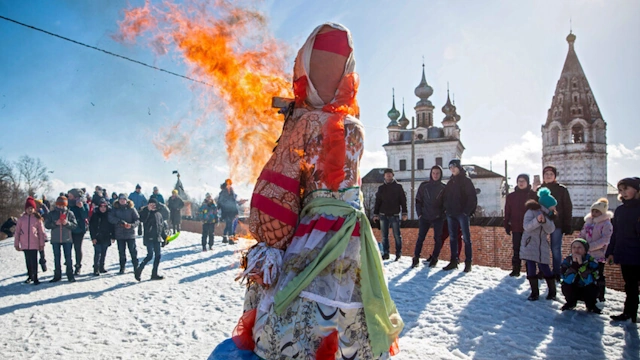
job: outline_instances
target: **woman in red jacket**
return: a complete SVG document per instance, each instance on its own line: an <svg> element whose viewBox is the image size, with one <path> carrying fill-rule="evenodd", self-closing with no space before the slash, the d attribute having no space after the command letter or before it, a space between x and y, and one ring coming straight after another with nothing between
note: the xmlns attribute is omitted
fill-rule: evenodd
<svg viewBox="0 0 640 360"><path fill-rule="evenodd" d="M25 213L19 219L16 227L14 245L15 249L24 253L28 273L28 277L25 283L30 283L33 281L34 286L40 283L37 276L38 268L38 261L37 259L38 251L44 250L46 238L42 217L36 210L36 204L33 197L28 197L25 204Z"/></svg>

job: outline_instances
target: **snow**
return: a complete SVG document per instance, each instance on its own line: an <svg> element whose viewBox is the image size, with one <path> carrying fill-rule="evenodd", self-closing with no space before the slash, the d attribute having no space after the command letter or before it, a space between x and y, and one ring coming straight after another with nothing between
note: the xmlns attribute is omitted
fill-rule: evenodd
<svg viewBox="0 0 640 360"><path fill-rule="evenodd" d="M183 232L177 240L163 249L159 272L166 277L161 281L150 281L151 263L146 267L141 282L135 281L129 260L126 274L118 275L118 257L116 244L109 248L106 262L109 273L96 277L89 275L93 260L93 248L87 238L83 245L83 272L76 283L67 283L66 278L55 284L47 282L52 278L53 256L50 244L46 246L49 271L39 272L41 284L37 286L22 283L26 278L24 256L13 249L13 238L0 242L0 307L0 359L206 359L217 344L229 337L242 311L244 288L233 280L238 273L239 251L243 244L225 245L217 237L212 251L201 252L200 234ZM538 359L569 358L592 359L639 359L640 343L637 324L610 322L608 315L622 312L624 293L609 290L602 315L587 313L582 302L574 311L560 312L564 300L545 301L546 285L541 283L541 301L527 302L529 287L525 277L509 278L508 272L500 269L476 266L467 275L460 270L446 272L441 269L447 263L442 260L434 270L424 267L410 268L411 259L403 257L399 262L385 261L390 291L406 324L400 340L401 353L393 359ZM146 250L138 238L138 258L144 257Z"/></svg>

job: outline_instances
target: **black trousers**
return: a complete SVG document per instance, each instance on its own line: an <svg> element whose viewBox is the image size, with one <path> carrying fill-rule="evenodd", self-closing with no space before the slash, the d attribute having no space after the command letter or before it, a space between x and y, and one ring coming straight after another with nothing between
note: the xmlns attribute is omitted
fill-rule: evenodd
<svg viewBox="0 0 640 360"><path fill-rule="evenodd" d="M38 250L23 250L25 258L28 276L34 282L38 281L38 274L37 276L38 268Z"/></svg>
<svg viewBox="0 0 640 360"><path fill-rule="evenodd" d="M577 282L573 284L569 284L563 283L561 287L566 300L567 304L574 306L581 300L585 302L587 309L592 309L596 307L596 301L598 293L598 288L595 284L591 284L583 287L578 286Z"/></svg>
<svg viewBox="0 0 640 360"><path fill-rule="evenodd" d="M137 251L135 239L117 239L119 255L120 270L124 270L126 263L126 248L128 247L134 269L137 269L138 265Z"/></svg>
<svg viewBox="0 0 640 360"><path fill-rule="evenodd" d="M437 219L431 222L423 216L419 220L419 231L414 252L414 257L419 258L421 253L424 241L430 227L433 227L434 231L434 250L432 254L432 258L438 259L443 243L443 231L444 219Z"/></svg>
<svg viewBox="0 0 640 360"><path fill-rule="evenodd" d="M150 262L153 257L153 261L154 260L152 272L152 276L154 277L158 275L158 267L160 262L161 256L161 243L157 241L153 241L151 244L146 246L147 250L147 255L143 260L140 265L141 269L140 271Z"/></svg>
<svg viewBox="0 0 640 360"><path fill-rule="evenodd" d="M519 254L520 252L521 242L523 234L522 232L512 232L512 243L513 249L512 264L512 268L515 270L520 270L521 266L521 260Z"/></svg>
<svg viewBox="0 0 640 360"><path fill-rule="evenodd" d="M625 289L626 297L624 305L624 313L631 315L636 315L638 311L639 301L639 296L638 283L640 280L640 266L636 265L621 265L621 269L623 278L625 282Z"/></svg>
<svg viewBox="0 0 640 360"><path fill-rule="evenodd" d="M215 223L203 223L202 228L202 246L203 250L206 250L207 241L207 237L209 240L207 245L212 246L214 243L214 237Z"/></svg>
<svg viewBox="0 0 640 360"><path fill-rule="evenodd" d="M81 232L83 233L72 233L73 247L75 254L75 261L76 265L74 265L78 268L81 267L82 257L83 257L82 250L82 244L85 233L86 232Z"/></svg>

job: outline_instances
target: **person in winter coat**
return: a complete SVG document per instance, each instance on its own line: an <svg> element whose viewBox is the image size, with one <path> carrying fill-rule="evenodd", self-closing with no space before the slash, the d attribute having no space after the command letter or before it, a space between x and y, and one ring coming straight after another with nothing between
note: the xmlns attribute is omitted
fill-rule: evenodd
<svg viewBox="0 0 640 360"><path fill-rule="evenodd" d="M163 196L159 192L159 190L157 186L154 186L152 195L150 195L150 199L153 198L154 198L159 202L157 203L165 204L165 201Z"/></svg>
<svg viewBox="0 0 640 360"><path fill-rule="evenodd" d="M118 202L114 203L113 209L110 211L108 216L109 222L115 226L115 239L117 240L119 255L119 261L120 267L119 274L124 274L126 262L126 249L128 246L134 270L138 268L138 262L135 238L135 229L140 224L139 215L132 200L129 200L125 194L121 192Z"/></svg>
<svg viewBox="0 0 640 360"><path fill-rule="evenodd" d="M134 204L136 211L140 211L142 207L147 205L147 200L144 194L141 193L141 185L137 184L134 192L130 193L129 198ZM142 235L142 225L143 224L139 223L138 228L138 235Z"/></svg>
<svg viewBox="0 0 640 360"><path fill-rule="evenodd" d="M556 215L554 219L555 230L551 237L551 244L553 273L556 277L556 281L560 279L560 266L562 259L562 251L563 235L572 235L571 221L573 208L571 198L568 190L564 185L560 184L556 181L557 173L557 169L553 166L544 166L543 173L543 183L539 188L547 188L551 191L551 195L557 200Z"/></svg>
<svg viewBox="0 0 640 360"><path fill-rule="evenodd" d="M15 230L16 224L17 226L17 221L18 219L14 217L9 217L0 227L0 233L6 237L0 237L0 240L4 240L8 237L10 237L14 236Z"/></svg>
<svg viewBox="0 0 640 360"><path fill-rule="evenodd" d="M135 271L135 279L140 281L142 272L147 263L154 259L151 280L162 280L164 277L158 274L158 268L161 257L161 247L164 242L166 237L165 224L162 213L158 208L165 205L159 204L157 198L151 198L146 206L141 209L140 214L140 218L143 223L144 233L143 238L143 242L147 249L147 254Z"/></svg>
<svg viewBox="0 0 640 360"><path fill-rule="evenodd" d="M110 205L113 206L116 201L117 203L118 199L118 194L115 192L114 191L111 195L111 199L109 199Z"/></svg>
<svg viewBox="0 0 640 360"><path fill-rule="evenodd" d="M389 168L384 171L384 183L378 187L375 199L373 221L380 221L380 227L383 239L383 250L382 259L385 260L389 259L389 227L392 227L396 250L396 255L395 262L401 258L402 246L402 238L400 230L400 213L402 216L402 220L407 220L407 206L406 195L402 186L394 178L394 171Z"/></svg>
<svg viewBox="0 0 640 360"><path fill-rule="evenodd" d="M105 198L105 193L101 186L97 185L95 188L94 193L92 197L91 202L94 206L94 207L98 207L101 202L100 200Z"/></svg>
<svg viewBox="0 0 640 360"><path fill-rule="evenodd" d="M436 165L431 168L429 181L422 182L419 186L415 200L417 213L419 221L419 231L414 252L412 267L417 267L419 263L419 259L423 244L430 227L434 228L434 240L435 246L429 262L429 267L435 267L442 247L443 239L443 235L444 210L440 205L438 199L445 187L441 180L443 171L440 166Z"/></svg>
<svg viewBox="0 0 640 360"><path fill-rule="evenodd" d="M520 258L526 261L527 278L532 290L527 300L534 301L539 300L539 288L536 265L544 275L548 288L547 300L556 300L556 285L555 278L549 266L550 260L549 256L550 252L548 237L555 229L553 218L555 215L556 199L550 195L549 189L542 188L537 193L539 200L528 200L525 204L526 210L523 221L523 234L520 251Z"/></svg>
<svg viewBox="0 0 640 360"><path fill-rule="evenodd" d="M239 215L237 200L237 196L232 187L232 183L231 179L226 179L224 183L221 186L221 190L218 197L218 207L221 213L221 217L225 224L225 228L223 234L223 238L222 242L225 243L234 244L235 236L233 229L233 222Z"/></svg>
<svg viewBox="0 0 640 360"><path fill-rule="evenodd" d="M596 299L598 294L597 281L599 277L599 266L594 257L588 254L590 247L588 242L584 239L578 238L571 243L571 254L563 260L561 265L562 273L562 283L561 288L567 302L561 308L562 311L574 309L579 300L584 301L588 311L600 314L601 310L596 305Z"/></svg>
<svg viewBox="0 0 640 360"><path fill-rule="evenodd" d="M597 282L598 292L598 298L601 302L605 302L605 293L606 285L605 281L604 270L606 259L605 254L613 232L613 226L611 220L613 216L612 212L608 211L609 201L605 198L601 198L591 205L591 212L584 217L585 222L579 236L587 241L589 246L589 254L595 258L599 266L598 269L599 277Z"/></svg>
<svg viewBox="0 0 640 360"><path fill-rule="evenodd" d="M199 210L203 222L202 227L202 248L204 252L208 249L206 248L207 242L207 237L209 240L208 244L209 246L209 250L211 250L214 243L214 233L215 227L218 221L218 211L217 206L212 198L210 193L205 194L205 199Z"/></svg>
<svg viewBox="0 0 640 360"><path fill-rule="evenodd" d="M614 321L623 321L631 319L633 323L637 323L637 316L639 301L638 283L640 279L640 178L635 177L621 179L617 185L622 204L616 208L613 219L613 232L610 243L606 252L607 260L610 264L615 263L620 265L625 287L626 298L623 313L611 316Z"/></svg>
<svg viewBox="0 0 640 360"><path fill-rule="evenodd" d="M25 204L25 212L18 220L15 233L14 246L16 250L24 253L28 277L25 283L33 282L34 286L40 283L38 279L38 260L37 262L38 251L43 251L47 239L43 224L42 216L36 210L36 204L33 197L28 197Z"/></svg>
<svg viewBox="0 0 640 360"><path fill-rule="evenodd" d="M514 192L507 195L505 204L504 219L503 225L507 234L512 236L513 253L512 260L512 271L508 276L515 277L519 277L521 269L521 261L519 256L522 236L524 231L523 226L524 215L526 211L525 206L526 201L530 199L536 199L536 194L531 188L529 176L526 174L520 174L517 178L517 184Z"/></svg>
<svg viewBox="0 0 640 360"><path fill-rule="evenodd" d="M115 232L114 225L109 222L109 214L110 210L108 202L105 198L101 198L96 206L98 206L90 220L89 227L90 235L94 248L94 255L93 274L96 276L107 272L104 265L108 248L115 240Z"/></svg>
<svg viewBox="0 0 640 360"><path fill-rule="evenodd" d="M74 274L78 275L82 266L82 257L83 259L82 246L84 235L86 234L89 216L89 206L84 202L85 198L84 195L80 189L71 189L68 194L69 208L74 214L78 225L72 231L73 247L75 254L75 270Z"/></svg>
<svg viewBox="0 0 640 360"><path fill-rule="evenodd" d="M477 205L477 196L475 188L471 180L467 175L466 171L462 167L459 159L452 159L449 163L449 168L452 173L452 176L446 185L443 193L442 200L445 211L448 224L448 230L450 235L451 261L443 270L452 270L457 268L459 262L458 253L458 243L455 236L451 236L451 234L457 234L460 228L465 245L465 265L464 272L470 272L472 268L472 247L470 231L470 218L475 212Z"/></svg>
<svg viewBox="0 0 640 360"><path fill-rule="evenodd" d="M77 226L77 222L74 213L67 208L68 204L68 199L63 196L59 196L55 202L56 207L45 216L45 228L51 229L51 243L54 255L54 278L49 282L56 282L61 280L61 246L65 258L66 270L66 275L69 282L76 282L73 271L71 254L73 245L72 232Z"/></svg>
<svg viewBox="0 0 640 360"><path fill-rule="evenodd" d="M170 220L173 234L174 234L180 231L181 217L181 210L184 206L184 201L178 196L178 190L172 190L172 196L168 200L167 204L170 211Z"/></svg>

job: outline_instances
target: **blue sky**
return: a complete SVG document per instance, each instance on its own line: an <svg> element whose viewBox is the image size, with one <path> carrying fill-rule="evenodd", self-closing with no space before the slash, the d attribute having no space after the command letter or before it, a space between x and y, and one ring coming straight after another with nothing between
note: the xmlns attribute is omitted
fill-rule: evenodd
<svg viewBox="0 0 640 360"><path fill-rule="evenodd" d="M392 87L396 88L396 105L401 106L403 99L409 118L418 99L412 94L420 80L423 55L427 80L435 92L430 99L436 107L435 121L443 118L440 109L446 100L447 81L456 98L464 147L463 163L479 165L502 172L504 159L509 159L509 174L538 173L541 166L540 127L544 122L568 48L565 38L569 31L569 18L576 36L576 51L608 127L609 161L609 181L614 183L621 177L635 175L640 167L640 137L637 130L636 107L640 84L640 23L635 18L640 12L640 1L444 1L299 1L250 3L266 14L273 35L297 49L316 25L326 21L340 22L350 28L353 34L358 73L361 77L359 100L366 129L366 152L362 167L363 175L371 168L386 166L382 144L386 143ZM53 193L81 185L91 187L99 183L111 191L131 191L138 182L147 194L155 184L167 195L176 180L170 171L179 169L188 192L199 198L207 191L216 191L229 173L224 151L222 121L214 114L207 119L212 136L201 145L202 153L165 160L151 142L161 127L201 116L200 85L40 33L0 19L0 123L3 134L0 156L11 161L24 154L41 158L52 171ZM22 1L0 0L0 15L184 75L188 70L175 53L157 57L147 45L122 44L112 39L127 7L143 5L144 1ZM250 196L251 185L237 184L237 189L244 197Z"/></svg>

